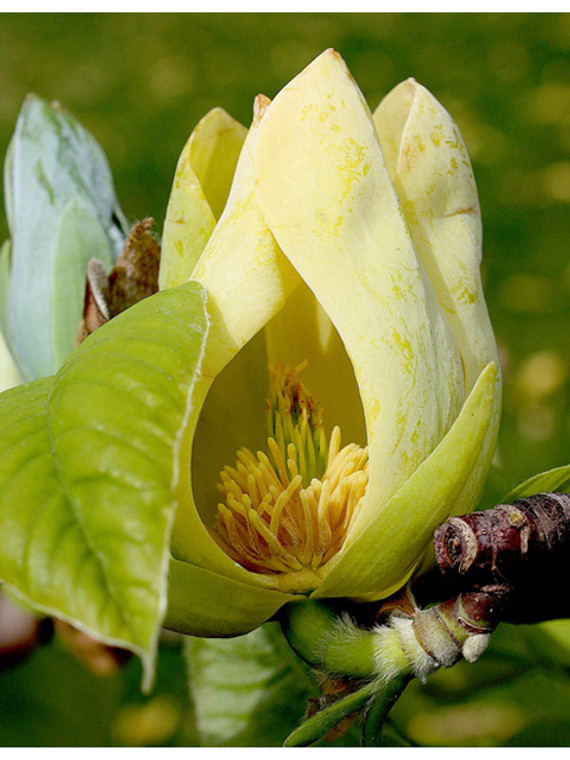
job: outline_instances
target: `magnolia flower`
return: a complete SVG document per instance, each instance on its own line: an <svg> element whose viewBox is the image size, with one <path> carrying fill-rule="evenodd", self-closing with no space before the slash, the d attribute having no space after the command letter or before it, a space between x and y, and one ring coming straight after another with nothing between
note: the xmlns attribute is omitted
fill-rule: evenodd
<svg viewBox="0 0 570 760"><path fill-rule="evenodd" d="M249 132L219 109L210 112L197 127L180 157L165 224L160 287L171 287L192 278L205 286L210 325L179 461L188 463L176 487L177 510L172 536L167 626L198 635L231 636L253 629L298 595L378 600L399 589L418 568L435 527L453 513L475 507L495 446L500 408L500 369L480 282L481 226L475 183L465 146L449 115L427 90L411 79L397 86L372 114L340 56L328 49L285 87L272 102L258 95ZM268 403L267 397L268 366L274 368Z"/></svg>

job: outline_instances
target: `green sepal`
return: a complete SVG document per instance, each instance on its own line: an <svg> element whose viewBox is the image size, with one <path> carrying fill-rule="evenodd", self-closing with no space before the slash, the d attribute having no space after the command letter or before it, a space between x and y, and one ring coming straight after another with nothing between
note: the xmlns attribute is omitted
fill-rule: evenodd
<svg viewBox="0 0 570 760"><path fill-rule="evenodd" d="M7 391L0 398L0 579L37 610L65 619L103 641L130 649L142 658L147 685L151 680L158 633L166 607L167 577L171 525L176 505L173 493L178 479L178 447L187 421L195 378L199 371L207 328L204 291L198 283L190 283L141 301L96 331L72 354L55 377L47 378Z"/></svg>
<svg viewBox="0 0 570 760"><path fill-rule="evenodd" d="M272 589L245 583L237 579L222 575L205 568L170 557L168 607L163 626L177 632L195 636L216 637L236 636L247 633L273 616L283 604L294 597Z"/></svg>
<svg viewBox="0 0 570 760"><path fill-rule="evenodd" d="M332 568L322 584L312 593L313 598L339 597L344 596L361 601L370 601L387 596L400 588L411 576L436 527L447 518L477 460L479 453L485 442L486 434L493 411L496 371L495 365L489 364L483 371L451 428L433 452L427 457L399 491L383 506L363 532L351 543L347 542L338 556L331 561Z"/></svg>
<svg viewBox="0 0 570 760"><path fill-rule="evenodd" d="M286 604L280 611L279 619L285 636L289 644L299 657L316 669L344 677L363 678L373 678L377 671L376 666L377 648L374 631L359 628L335 612L333 605L327 602L313 599L302 598Z"/></svg>
<svg viewBox="0 0 570 760"><path fill-rule="evenodd" d="M306 667L293 655L277 623L269 623L246 635L231 639L205 639L189 638L185 644L190 673L190 688L195 707L197 725L202 746L279 746L293 728L303 717L308 697L317 695L316 685Z"/></svg>
<svg viewBox="0 0 570 760"><path fill-rule="evenodd" d="M76 305L85 291L85 269L82 265L91 256L110 262L116 259L122 248L127 226L116 199L110 170L103 152L94 139L73 116L56 104L49 104L34 96L29 96L22 107L6 159L4 175L7 213L12 241L11 271L8 292L9 337L24 375L31 379L54 373L60 365L63 346L73 347L73 340L82 309ZM73 310L57 308L67 299L76 306ZM62 265L62 258L72 254L73 266ZM52 302L55 292L57 303Z"/></svg>

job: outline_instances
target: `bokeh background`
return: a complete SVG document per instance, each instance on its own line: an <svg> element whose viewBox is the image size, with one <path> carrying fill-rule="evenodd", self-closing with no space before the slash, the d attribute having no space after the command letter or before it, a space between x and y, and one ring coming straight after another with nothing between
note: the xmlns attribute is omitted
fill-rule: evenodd
<svg viewBox="0 0 570 760"><path fill-rule="evenodd" d="M429 88L455 117L470 152L479 189L484 225L484 278L488 305L500 347L505 380L504 412L497 460L507 487L541 470L570 463L570 14L224 14L0 14L0 154L4 156L23 99L30 90L47 99L57 99L91 131L108 155L121 205L130 221L153 215L160 231L177 158L195 123L213 106L220 105L245 124L250 123L252 99L260 91L271 97L322 50L332 46L342 54L373 109L388 90L410 75ZM156 692L145 698L138 692L140 672L135 661L105 679L90 675L57 639L34 653L24 664L0 672L0 745L86 745L192 744L199 741L179 647L175 641L164 647ZM478 666L459 666L430 680L427 687L412 686L394 711L394 736L402 730L411 742L436 745L457 744L566 745L570 743L570 661L541 630L504 627L496 634L492 651ZM8 235L4 216L0 221L0 241Z"/></svg>

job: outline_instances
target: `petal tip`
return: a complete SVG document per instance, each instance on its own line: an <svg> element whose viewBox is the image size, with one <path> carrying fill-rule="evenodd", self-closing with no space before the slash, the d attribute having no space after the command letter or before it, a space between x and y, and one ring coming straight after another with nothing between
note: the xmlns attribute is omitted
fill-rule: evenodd
<svg viewBox="0 0 570 760"><path fill-rule="evenodd" d="M260 120L265 113L271 102L269 98L263 94L259 94L254 98L253 111L253 122L254 124Z"/></svg>

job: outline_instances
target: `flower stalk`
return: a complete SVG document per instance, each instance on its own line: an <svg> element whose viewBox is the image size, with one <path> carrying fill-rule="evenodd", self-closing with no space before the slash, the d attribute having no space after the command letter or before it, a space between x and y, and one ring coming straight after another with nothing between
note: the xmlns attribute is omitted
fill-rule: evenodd
<svg viewBox="0 0 570 760"><path fill-rule="evenodd" d="M437 560L444 576L456 590L449 598L425 609L418 607L409 587L379 605L375 617L384 624L373 624L370 608L356 604L348 610L311 600L289 604L281 610L280 619L284 633L293 649L314 668L334 679L345 678L349 693L324 710L322 724L313 718L289 737L289 743L316 741L318 726L332 727L333 716L346 717L351 709L364 711L362 743L366 746L378 746L385 717L409 680L415 677L423 681L441 667L450 668L462 659L470 663L476 662L486 650L492 633L501 621L520 623L560 617L567 613L566 594L561 603L558 580L568 568L567 549L570 532L570 494L540 493L508 505L502 504L492 509L452 518L436 529L434 538ZM354 686L359 680L362 685L355 691Z"/></svg>

